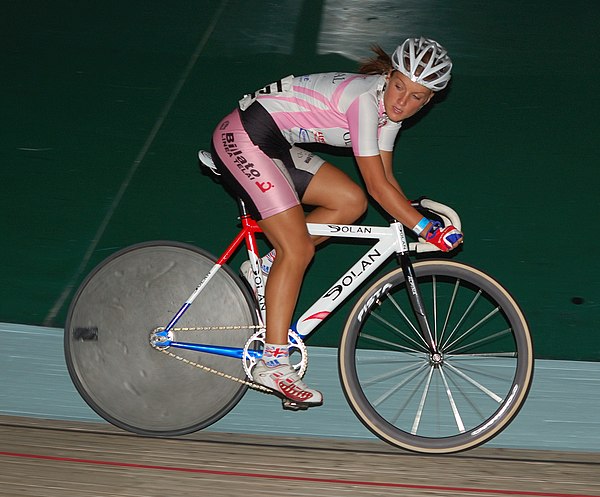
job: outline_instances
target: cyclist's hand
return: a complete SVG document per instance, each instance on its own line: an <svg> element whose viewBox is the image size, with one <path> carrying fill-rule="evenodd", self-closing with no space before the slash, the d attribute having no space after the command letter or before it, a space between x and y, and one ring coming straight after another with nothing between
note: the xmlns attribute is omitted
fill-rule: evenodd
<svg viewBox="0 0 600 497"><path fill-rule="evenodd" d="M451 225L444 227L437 221L432 223L432 226L425 236L426 241L434 245L444 252L447 252L457 247L459 244L463 242L463 234L458 229Z"/></svg>

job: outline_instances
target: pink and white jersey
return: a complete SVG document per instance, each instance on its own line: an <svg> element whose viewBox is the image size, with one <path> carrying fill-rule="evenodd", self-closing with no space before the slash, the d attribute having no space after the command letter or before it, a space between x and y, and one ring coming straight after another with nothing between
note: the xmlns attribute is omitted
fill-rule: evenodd
<svg viewBox="0 0 600 497"><path fill-rule="evenodd" d="M385 75L362 75L337 72L307 75L298 77L289 76L243 98L240 102L240 107L243 111L256 100L268 111L285 138L290 144L309 143L321 143L342 147L352 147L355 156L376 156L382 151L392 151L401 124L390 121L385 114L383 104L383 93L385 82Z"/></svg>

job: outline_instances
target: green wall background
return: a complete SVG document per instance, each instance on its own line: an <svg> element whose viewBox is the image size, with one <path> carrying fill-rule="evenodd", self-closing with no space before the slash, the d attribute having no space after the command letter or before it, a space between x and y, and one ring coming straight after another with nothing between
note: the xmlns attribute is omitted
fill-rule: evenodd
<svg viewBox="0 0 600 497"><path fill-rule="evenodd" d="M539 358L600 360L600 309L598 140L600 135L597 99L600 2L577 0L479 2L475 0L369 1L259 1L143 0L90 2L5 0L1 21L0 164L1 170L0 321L62 327L71 297L84 276L107 255L127 245L150 239L169 239L190 242L217 253L233 235L237 207L219 186L196 170L196 150L207 146L213 126L240 96L286 74L357 68L345 50L323 49L325 40L359 42L366 57L369 43L379 42L390 51L406 36L422 34L440 40L449 50L455 63L454 78L449 92L401 132L394 165L400 182L410 196L425 195L451 203L461 214L467 239L458 259L477 265L502 281L520 301L530 321ZM363 248L329 245L319 251L306 279L300 306L317 297ZM335 346L348 306L337 313L310 343ZM327 157L356 177L351 157ZM372 208L365 222L379 223L384 218Z"/></svg>

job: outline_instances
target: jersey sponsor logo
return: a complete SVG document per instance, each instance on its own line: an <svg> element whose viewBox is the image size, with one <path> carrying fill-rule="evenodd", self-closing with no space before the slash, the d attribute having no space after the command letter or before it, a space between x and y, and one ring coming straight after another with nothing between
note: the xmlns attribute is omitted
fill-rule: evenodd
<svg viewBox="0 0 600 497"><path fill-rule="evenodd" d="M303 161L306 164L310 164L310 163L315 156L315 154L308 152L303 151L299 153L298 154L298 159Z"/></svg>
<svg viewBox="0 0 600 497"><path fill-rule="evenodd" d="M314 130L313 131L313 135L315 142L320 143L326 143L326 140L324 135L322 131Z"/></svg>
<svg viewBox="0 0 600 497"><path fill-rule="evenodd" d="M332 81L334 84L338 84L346 80L348 74L346 73L335 72L333 76Z"/></svg>
<svg viewBox="0 0 600 497"><path fill-rule="evenodd" d="M345 142L346 147L351 147L352 143L350 132L345 132L343 136L344 144Z"/></svg>
<svg viewBox="0 0 600 497"><path fill-rule="evenodd" d="M301 142L305 143L310 142L310 138L309 131L303 128L300 128L298 134L300 142Z"/></svg>

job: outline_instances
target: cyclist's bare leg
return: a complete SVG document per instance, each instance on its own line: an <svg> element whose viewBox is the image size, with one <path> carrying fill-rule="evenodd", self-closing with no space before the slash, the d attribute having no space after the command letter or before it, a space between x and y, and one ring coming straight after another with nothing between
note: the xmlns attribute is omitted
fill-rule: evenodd
<svg viewBox="0 0 600 497"><path fill-rule="evenodd" d="M305 222L322 223L350 224L356 221L366 211L368 202L367 198L361 187L357 184L347 175L332 164L325 162L312 179L302 199L302 203L315 207L305 218ZM313 237L313 241L316 245L327 239L326 237Z"/></svg>
<svg viewBox="0 0 600 497"><path fill-rule="evenodd" d="M260 221L259 225L277 252L277 256L271 267L266 287L266 340L263 357L255 366L252 372L254 381L272 390L274 394L282 398L284 409L296 410L321 405L324 398L319 391L309 388L301 379L289 363L288 344L288 333L303 277L307 267L314 254L314 244L306 228L304 210L298 205L283 212Z"/></svg>
<svg viewBox="0 0 600 497"><path fill-rule="evenodd" d="M325 162L312 179L302 199L302 203L315 208L305 216L305 222L324 223L350 224L356 221L366 211L368 203L366 196L361 187L357 184L347 175L332 164ZM325 241L328 237L312 237L315 245Z"/></svg>
<svg viewBox="0 0 600 497"><path fill-rule="evenodd" d="M285 211L258 222L259 225L277 253L269 274L268 282L266 286L267 322L266 342L274 344L287 344L289 327L292 319L305 271L314 254L314 244L307 230L303 208L299 205Z"/></svg>
<svg viewBox="0 0 600 497"><path fill-rule="evenodd" d="M367 207L367 199L362 189L346 174L331 164L326 162L321 167L311 181L302 199L303 203L316 207L306 216L301 206L297 206L258 222L264 233L275 250L277 255L270 270L266 290L267 314L267 331L266 342L276 344L287 344L289 326L291 322L305 271L314 254L314 245L324 241L326 237L310 237L306 228L306 222L325 223L352 223L364 213Z"/></svg>

